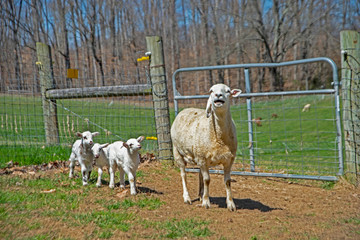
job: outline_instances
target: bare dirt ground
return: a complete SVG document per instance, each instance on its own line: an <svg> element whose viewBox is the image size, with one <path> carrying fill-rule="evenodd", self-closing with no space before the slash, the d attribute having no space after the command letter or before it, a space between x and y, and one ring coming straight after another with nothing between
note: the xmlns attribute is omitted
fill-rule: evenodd
<svg viewBox="0 0 360 240"><path fill-rule="evenodd" d="M197 200L198 174L194 173L188 173L188 185L190 196L194 201L192 205L184 204L182 196L182 187L180 175L178 168L154 161L141 164L140 169L144 174L138 184L138 196L130 196L129 191L119 199L120 189L111 190L106 186L98 189L105 200L113 199L119 201L127 198L132 199L137 198L142 195L155 196L165 203L160 208L150 211L145 208L129 208L139 218L149 221L159 222L174 219L199 219L209 221L208 227L213 234L205 239L360 239L360 189L349 184L342 179L329 189L324 188L327 183L316 181L295 180L271 178L232 176L232 190L237 209L234 213L227 210L225 198L226 194L222 175L211 175L210 191L211 199L211 208L207 210L197 205L201 203ZM127 232L116 232L110 239L137 238L143 238L156 235L156 229L146 228L139 224L134 226ZM64 223L51 223L52 228L64 231L65 235L75 239L84 239L86 231L91 229L68 229ZM66 169L54 169L46 171L49 176L59 171L66 171ZM87 201L91 203L92 194L89 194ZM88 210L91 211L91 204L88 204Z"/></svg>

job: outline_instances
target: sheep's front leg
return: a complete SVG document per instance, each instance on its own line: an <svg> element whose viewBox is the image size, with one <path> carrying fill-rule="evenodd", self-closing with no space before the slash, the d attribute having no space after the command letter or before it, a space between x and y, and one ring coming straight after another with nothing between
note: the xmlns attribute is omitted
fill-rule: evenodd
<svg viewBox="0 0 360 240"><path fill-rule="evenodd" d="M234 203L231 190L231 176L230 174L231 170L231 166L229 167L225 167L224 165L224 180L226 191L227 197L226 201L228 210L231 211L235 211L236 209L235 203Z"/></svg>
<svg viewBox="0 0 360 240"><path fill-rule="evenodd" d="M73 178L74 176L75 159L75 154L72 152L69 159L70 163L69 167L70 169L69 178Z"/></svg>
<svg viewBox="0 0 360 240"><path fill-rule="evenodd" d="M87 170L85 165L83 164L81 164L81 168L82 178L83 186L89 185L88 184L88 170Z"/></svg>
<svg viewBox="0 0 360 240"><path fill-rule="evenodd" d="M110 179L109 186L110 188L114 188L114 177L116 169L116 165L113 165L109 167L109 171Z"/></svg>
<svg viewBox="0 0 360 240"><path fill-rule="evenodd" d="M134 175L130 169L126 168L124 170L125 172L128 176L129 181L130 185L130 191L131 195L136 195L137 191L136 193L136 185L135 180L136 182L136 176L134 176Z"/></svg>
<svg viewBox="0 0 360 240"><path fill-rule="evenodd" d="M183 189L183 195L184 203L192 204L188 191L187 186L187 182L185 169L185 165L181 165L180 168L182 181Z"/></svg>
<svg viewBox="0 0 360 240"><path fill-rule="evenodd" d="M203 165L200 169L201 173L203 177L203 185L204 183L203 192L202 202L202 206L206 208L210 208L209 190L210 178L209 171L208 167L204 166Z"/></svg>
<svg viewBox="0 0 360 240"><path fill-rule="evenodd" d="M204 194L204 186L203 177L201 171L199 171L199 195L198 195L201 202Z"/></svg>
<svg viewBox="0 0 360 240"><path fill-rule="evenodd" d="M97 181L96 186L99 187L103 184L102 183L101 181L103 172L102 167L98 167L98 177Z"/></svg>

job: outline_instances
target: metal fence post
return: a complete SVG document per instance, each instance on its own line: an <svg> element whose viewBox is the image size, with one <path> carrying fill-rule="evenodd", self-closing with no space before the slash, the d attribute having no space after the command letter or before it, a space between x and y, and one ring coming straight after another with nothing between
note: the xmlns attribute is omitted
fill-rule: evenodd
<svg viewBox="0 0 360 240"><path fill-rule="evenodd" d="M159 156L157 157L161 160L168 160L173 159L172 152L172 143L170 133L170 116L169 111L168 96L166 74L164 61L163 48L163 44L161 36L146 36L147 50L151 52L150 63L150 77L151 81L156 124L157 135L159 151Z"/></svg>
<svg viewBox="0 0 360 240"><path fill-rule="evenodd" d="M42 98L42 104L44 121L46 138L46 144L59 144L59 134L57 118L57 109L55 100L51 100L46 98L46 90L54 88L54 79L52 63L51 51L50 46L37 41L36 45L37 57L38 61L37 63L39 71L40 79L41 94Z"/></svg>
<svg viewBox="0 0 360 240"><path fill-rule="evenodd" d="M253 139L253 134L252 115L252 110L251 97L249 97L246 99L247 107L248 122L249 138L249 152L250 160L251 172L254 172L255 170L254 152ZM251 93L250 78L249 74L249 70L250 69L246 68L244 70L245 75L245 79L246 93Z"/></svg>
<svg viewBox="0 0 360 240"><path fill-rule="evenodd" d="M341 50L342 54L341 63L342 89L343 111L343 119L345 150L345 163L346 169L345 171L347 179L353 184L360 183L356 181L360 179L359 175L360 173L360 105L359 107L360 99L360 33L356 31L345 30L340 32Z"/></svg>

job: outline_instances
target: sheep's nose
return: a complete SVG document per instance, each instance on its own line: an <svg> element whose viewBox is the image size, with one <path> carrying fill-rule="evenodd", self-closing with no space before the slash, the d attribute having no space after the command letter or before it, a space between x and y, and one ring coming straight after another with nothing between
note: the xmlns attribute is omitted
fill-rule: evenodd
<svg viewBox="0 0 360 240"><path fill-rule="evenodd" d="M223 95L220 93L216 93L215 96L219 98L220 97Z"/></svg>
<svg viewBox="0 0 360 240"><path fill-rule="evenodd" d="M91 146L93 143L93 141L92 141L89 142Z"/></svg>

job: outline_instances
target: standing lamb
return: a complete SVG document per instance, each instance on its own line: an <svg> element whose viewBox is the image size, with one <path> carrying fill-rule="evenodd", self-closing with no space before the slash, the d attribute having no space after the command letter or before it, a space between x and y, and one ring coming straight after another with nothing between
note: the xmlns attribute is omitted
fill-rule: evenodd
<svg viewBox="0 0 360 240"><path fill-rule="evenodd" d="M109 187L114 189L114 172L116 171L116 167L118 167L120 172L120 187L123 188L125 187L125 173L127 174L130 185L130 191L131 195L136 195L136 171L140 162L139 151L142 148L140 143L144 140L145 136L140 136L136 139L134 138L127 140L127 142L118 141L111 144L107 147L108 154L110 166L109 170L110 174L110 180Z"/></svg>
<svg viewBox="0 0 360 240"><path fill-rule="evenodd" d="M82 133L78 132L75 134L82 139L80 139L75 141L73 145L71 154L69 159L70 163L70 169L69 178L73 178L74 172L75 162L77 159L81 167L81 169L83 185L88 185L88 181L90 178L94 156L91 150L91 148L93 145L93 137L99 135L98 131L93 133L86 131Z"/></svg>
<svg viewBox="0 0 360 240"><path fill-rule="evenodd" d="M98 168L98 177L96 185L98 187L102 186L101 185L101 180L103 172L103 167L107 166L110 170L110 165L108 157L108 152L106 148L109 144L110 143L103 144L95 143L93 147L91 149L93 153L95 160L95 164Z"/></svg>
<svg viewBox="0 0 360 240"><path fill-rule="evenodd" d="M208 100L206 110L191 108L186 109L180 112L175 119L171 128L171 134L173 146L174 157L180 168L183 187L183 197L185 203L191 204L191 200L187 188L187 183L185 169L187 163L196 164L200 167L199 180L199 196L203 207L210 208L209 189L210 178L209 173L209 167L222 164L224 168L224 179L227 196L227 208L231 211L235 211L236 207L233 201L231 190L231 186L230 171L236 155L237 141L236 129L230 113L230 96L235 97L240 96L241 90L237 89L232 90L227 86L223 84L216 84L210 88L210 96Z"/></svg>

